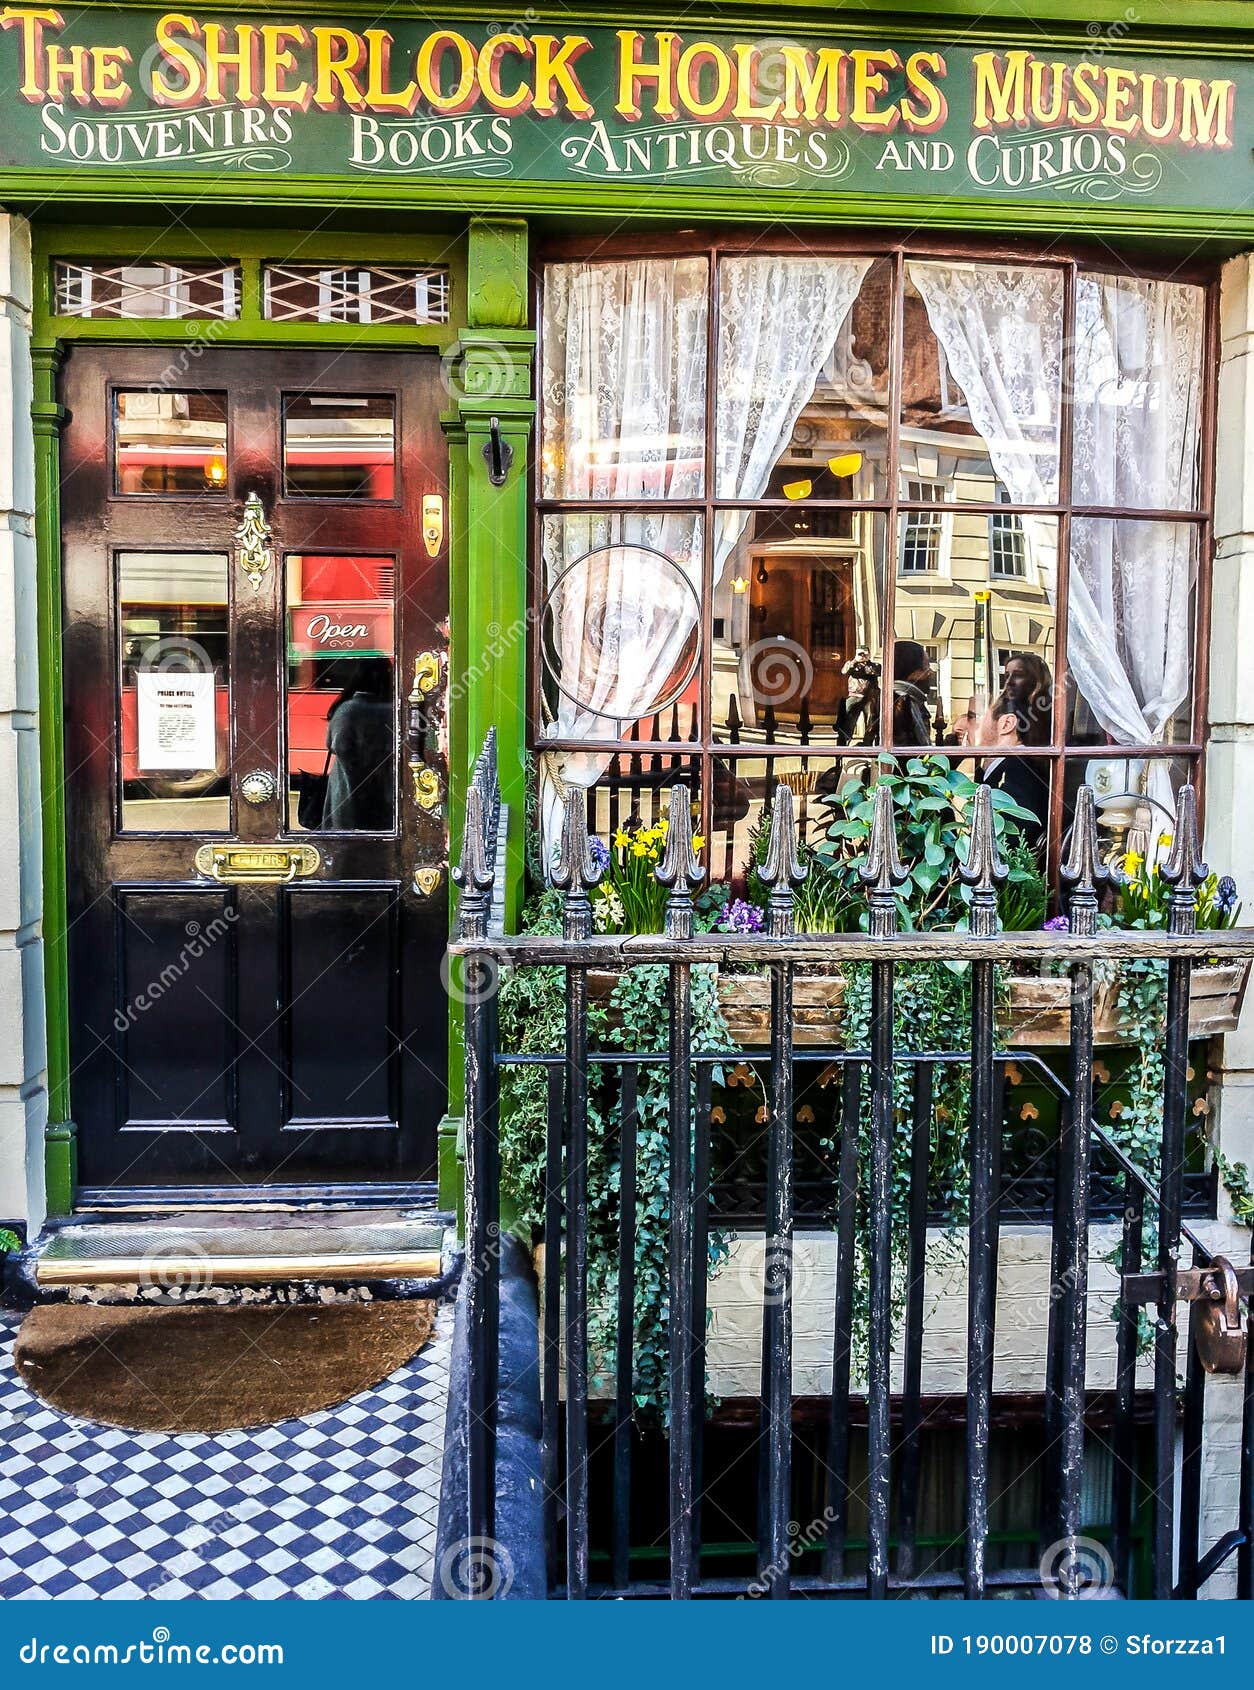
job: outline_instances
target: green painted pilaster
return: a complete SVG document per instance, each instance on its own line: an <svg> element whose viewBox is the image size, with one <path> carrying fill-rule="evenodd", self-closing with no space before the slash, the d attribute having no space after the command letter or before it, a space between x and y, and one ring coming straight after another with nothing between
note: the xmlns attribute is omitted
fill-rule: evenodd
<svg viewBox="0 0 1254 1690"><path fill-rule="evenodd" d="M65 414L57 399L57 378L63 350L56 344L33 347L36 497L35 526L37 554L43 897L42 921L46 1002L49 1121L46 1131L45 1160L48 1213L53 1216L71 1213L76 1181L76 1133L71 1117L69 1044L61 617L61 560L59 486L59 442Z"/></svg>
<svg viewBox="0 0 1254 1690"><path fill-rule="evenodd" d="M451 860L456 861L467 772L490 727L496 726L502 800L509 808L505 902L507 926L516 923L523 895L528 645L527 566L529 528L528 456L535 406L531 394L531 366L535 335L528 327L527 225L520 220L472 220L468 238L467 325L459 337L453 388L454 412L445 421L450 450L451 564L449 682L449 820ZM461 1015L450 1005L450 1112L441 1126L440 1197L444 1206L459 1206L462 1186L456 1151L462 1101ZM503 485L493 485L485 449L491 452L495 425L501 444L513 452Z"/></svg>

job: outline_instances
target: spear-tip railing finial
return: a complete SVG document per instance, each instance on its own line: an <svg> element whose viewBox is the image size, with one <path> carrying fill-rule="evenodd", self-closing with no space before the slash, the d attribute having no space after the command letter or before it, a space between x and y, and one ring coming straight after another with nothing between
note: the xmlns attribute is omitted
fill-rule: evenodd
<svg viewBox="0 0 1254 1690"><path fill-rule="evenodd" d="M1099 895L1109 886L1120 884L1121 877L1112 865L1101 860L1094 789L1085 783L1077 792L1076 809L1065 860L1060 866L1061 879L1070 887L1068 898L1069 926L1071 933L1090 938L1096 931Z"/></svg>
<svg viewBox="0 0 1254 1690"><path fill-rule="evenodd" d="M690 938L693 930L693 891L704 881L704 871L695 851L689 788L681 782L671 787L665 847L662 860L655 871L657 881L669 890L666 913L666 934L673 938Z"/></svg>
<svg viewBox="0 0 1254 1690"><path fill-rule="evenodd" d="M859 869L859 876L867 889L871 934L875 937L887 936L897 929L897 904L896 889L908 880L910 872L901 861L898 846L892 788L885 782L875 788L874 810L867 859Z"/></svg>
<svg viewBox="0 0 1254 1690"><path fill-rule="evenodd" d="M1169 931L1176 935L1190 935L1196 931L1197 891L1210 873L1200 851L1195 788L1187 783L1178 792L1174 834L1167 859L1159 865L1160 878L1172 888L1169 903Z"/></svg>
<svg viewBox="0 0 1254 1690"><path fill-rule="evenodd" d="M800 859L792 788L783 782L776 785L772 806L767 852L758 872L760 881L769 889L767 908L767 931L771 937L782 937L792 933L794 924L794 888L804 881L808 870Z"/></svg>
<svg viewBox="0 0 1254 1690"><path fill-rule="evenodd" d="M485 807L484 795L477 784L472 783L467 790L464 823L459 863L452 871L451 878L460 891L459 917L462 936L469 938L486 937L494 879L495 864L490 854L490 819Z"/></svg>
<svg viewBox="0 0 1254 1690"><path fill-rule="evenodd" d="M558 857L551 876L554 886L565 893L563 913L563 934L568 939L586 938L591 934L592 920L588 893L600 880L600 872L592 856L586 813L586 794L583 788L569 787L565 795Z"/></svg>
<svg viewBox="0 0 1254 1690"><path fill-rule="evenodd" d="M972 936L989 937L997 931L997 891L1007 878L1009 870L999 853L996 832L992 788L982 784L976 791L966 859L958 864L961 879L972 890L970 922Z"/></svg>

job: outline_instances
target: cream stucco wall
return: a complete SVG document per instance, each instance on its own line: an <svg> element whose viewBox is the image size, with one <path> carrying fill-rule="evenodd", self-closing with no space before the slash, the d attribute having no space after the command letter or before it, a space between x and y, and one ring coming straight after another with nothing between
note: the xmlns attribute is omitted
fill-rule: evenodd
<svg viewBox="0 0 1254 1690"><path fill-rule="evenodd" d="M31 269L29 225L22 219L0 213L0 415L8 425L0 429L0 1220L19 1220L35 1233L44 1220L44 1131L47 1115L41 909L41 843L34 515L34 453L30 343Z"/></svg>

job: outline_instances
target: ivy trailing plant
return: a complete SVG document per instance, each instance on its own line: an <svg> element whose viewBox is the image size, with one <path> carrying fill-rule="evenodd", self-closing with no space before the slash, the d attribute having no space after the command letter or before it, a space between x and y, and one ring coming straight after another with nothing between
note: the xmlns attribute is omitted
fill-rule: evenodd
<svg viewBox="0 0 1254 1690"><path fill-rule="evenodd" d="M1109 964L1098 965L1103 977L1115 979L1122 1038L1135 1054L1118 1115L1105 1128L1153 1186L1158 1184L1161 1160L1162 1102L1166 1074L1165 1049L1167 963L1140 958L1123 961L1116 970ZM1105 925L1131 930L1164 930L1169 923L1171 887L1161 876L1157 862L1149 863L1143 853L1128 851L1122 858L1122 879L1109 914L1102 918ZM1220 931L1236 925L1240 915L1236 884L1231 877L1211 874L1196 891L1196 925L1199 932ZM1254 1193L1248 1168L1227 1158L1209 1139L1203 1113L1198 1131L1199 1146L1209 1150L1230 1198L1235 1216L1245 1225L1254 1225ZM1171 837L1164 834L1158 840L1159 850L1170 849Z"/></svg>
<svg viewBox="0 0 1254 1690"><path fill-rule="evenodd" d="M667 1289L670 1222L669 1167L670 1118L668 1069L664 1062L637 1067L636 1227L634 1241L633 1400L640 1420L665 1419L668 1399L669 1306ZM588 1122L588 1281L590 1366L595 1385L607 1385L614 1376L619 1240L619 1201L622 1181L620 1072L611 1064L595 1064L590 1071ZM541 1065L504 1064L501 1071L500 1138L503 1194L518 1232L538 1237L543 1224L547 1105L547 1073ZM561 1052L566 1032L565 969L547 967L504 971L499 996L500 1048L519 1055ZM637 965L618 978L609 996L589 1002L588 1035L591 1050L651 1051L659 1048L659 1028L664 1028L668 970L664 965ZM693 1050L710 1053L732 1048L718 1003L716 969L703 965L692 970ZM550 889L533 897L523 913L525 931L560 934L562 898ZM719 924L728 888L715 884L697 899L697 925L707 929ZM723 1230L709 1228L707 1270L712 1278L729 1254L729 1242ZM613 915L598 899L600 931L639 931L634 925L607 926ZM714 1065L713 1084L723 1084L723 1067ZM646 830L629 829L629 842Z"/></svg>

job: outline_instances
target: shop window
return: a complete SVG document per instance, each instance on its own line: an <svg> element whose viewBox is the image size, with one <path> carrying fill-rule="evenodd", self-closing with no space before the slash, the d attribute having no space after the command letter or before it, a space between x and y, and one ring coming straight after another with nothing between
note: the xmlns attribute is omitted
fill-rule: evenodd
<svg viewBox="0 0 1254 1690"><path fill-rule="evenodd" d="M239 314L240 280L238 265L188 264L144 260L90 261L57 260L54 265L54 291L56 314L67 317L140 320L181 319L235 320Z"/></svg>
<svg viewBox="0 0 1254 1690"><path fill-rule="evenodd" d="M449 314L449 273L441 266L336 266L267 264L264 268L264 315L275 322L308 322L365 325L409 324L416 325L448 322Z"/></svg>
<svg viewBox="0 0 1254 1690"><path fill-rule="evenodd" d="M651 256L550 262L543 271L538 487L536 721L546 850L554 846L559 793L573 783L598 789L589 814L623 814L679 762L697 778L715 875L740 879L755 816L774 780L796 779L810 819L855 763L887 751L932 752L1031 792L1043 852L1056 864L1080 779L1105 760L1121 766L1131 805L1159 816L1179 780L1198 773L1197 652L1211 524L1201 477L1204 329L1214 290L1195 282L1094 272L1067 258L1008 263L936 254L721 250Z"/></svg>
<svg viewBox="0 0 1254 1690"><path fill-rule="evenodd" d="M146 389L117 391L114 396L113 417L114 486L121 495L226 495L228 488L228 442L226 394L218 393L170 392Z"/></svg>

